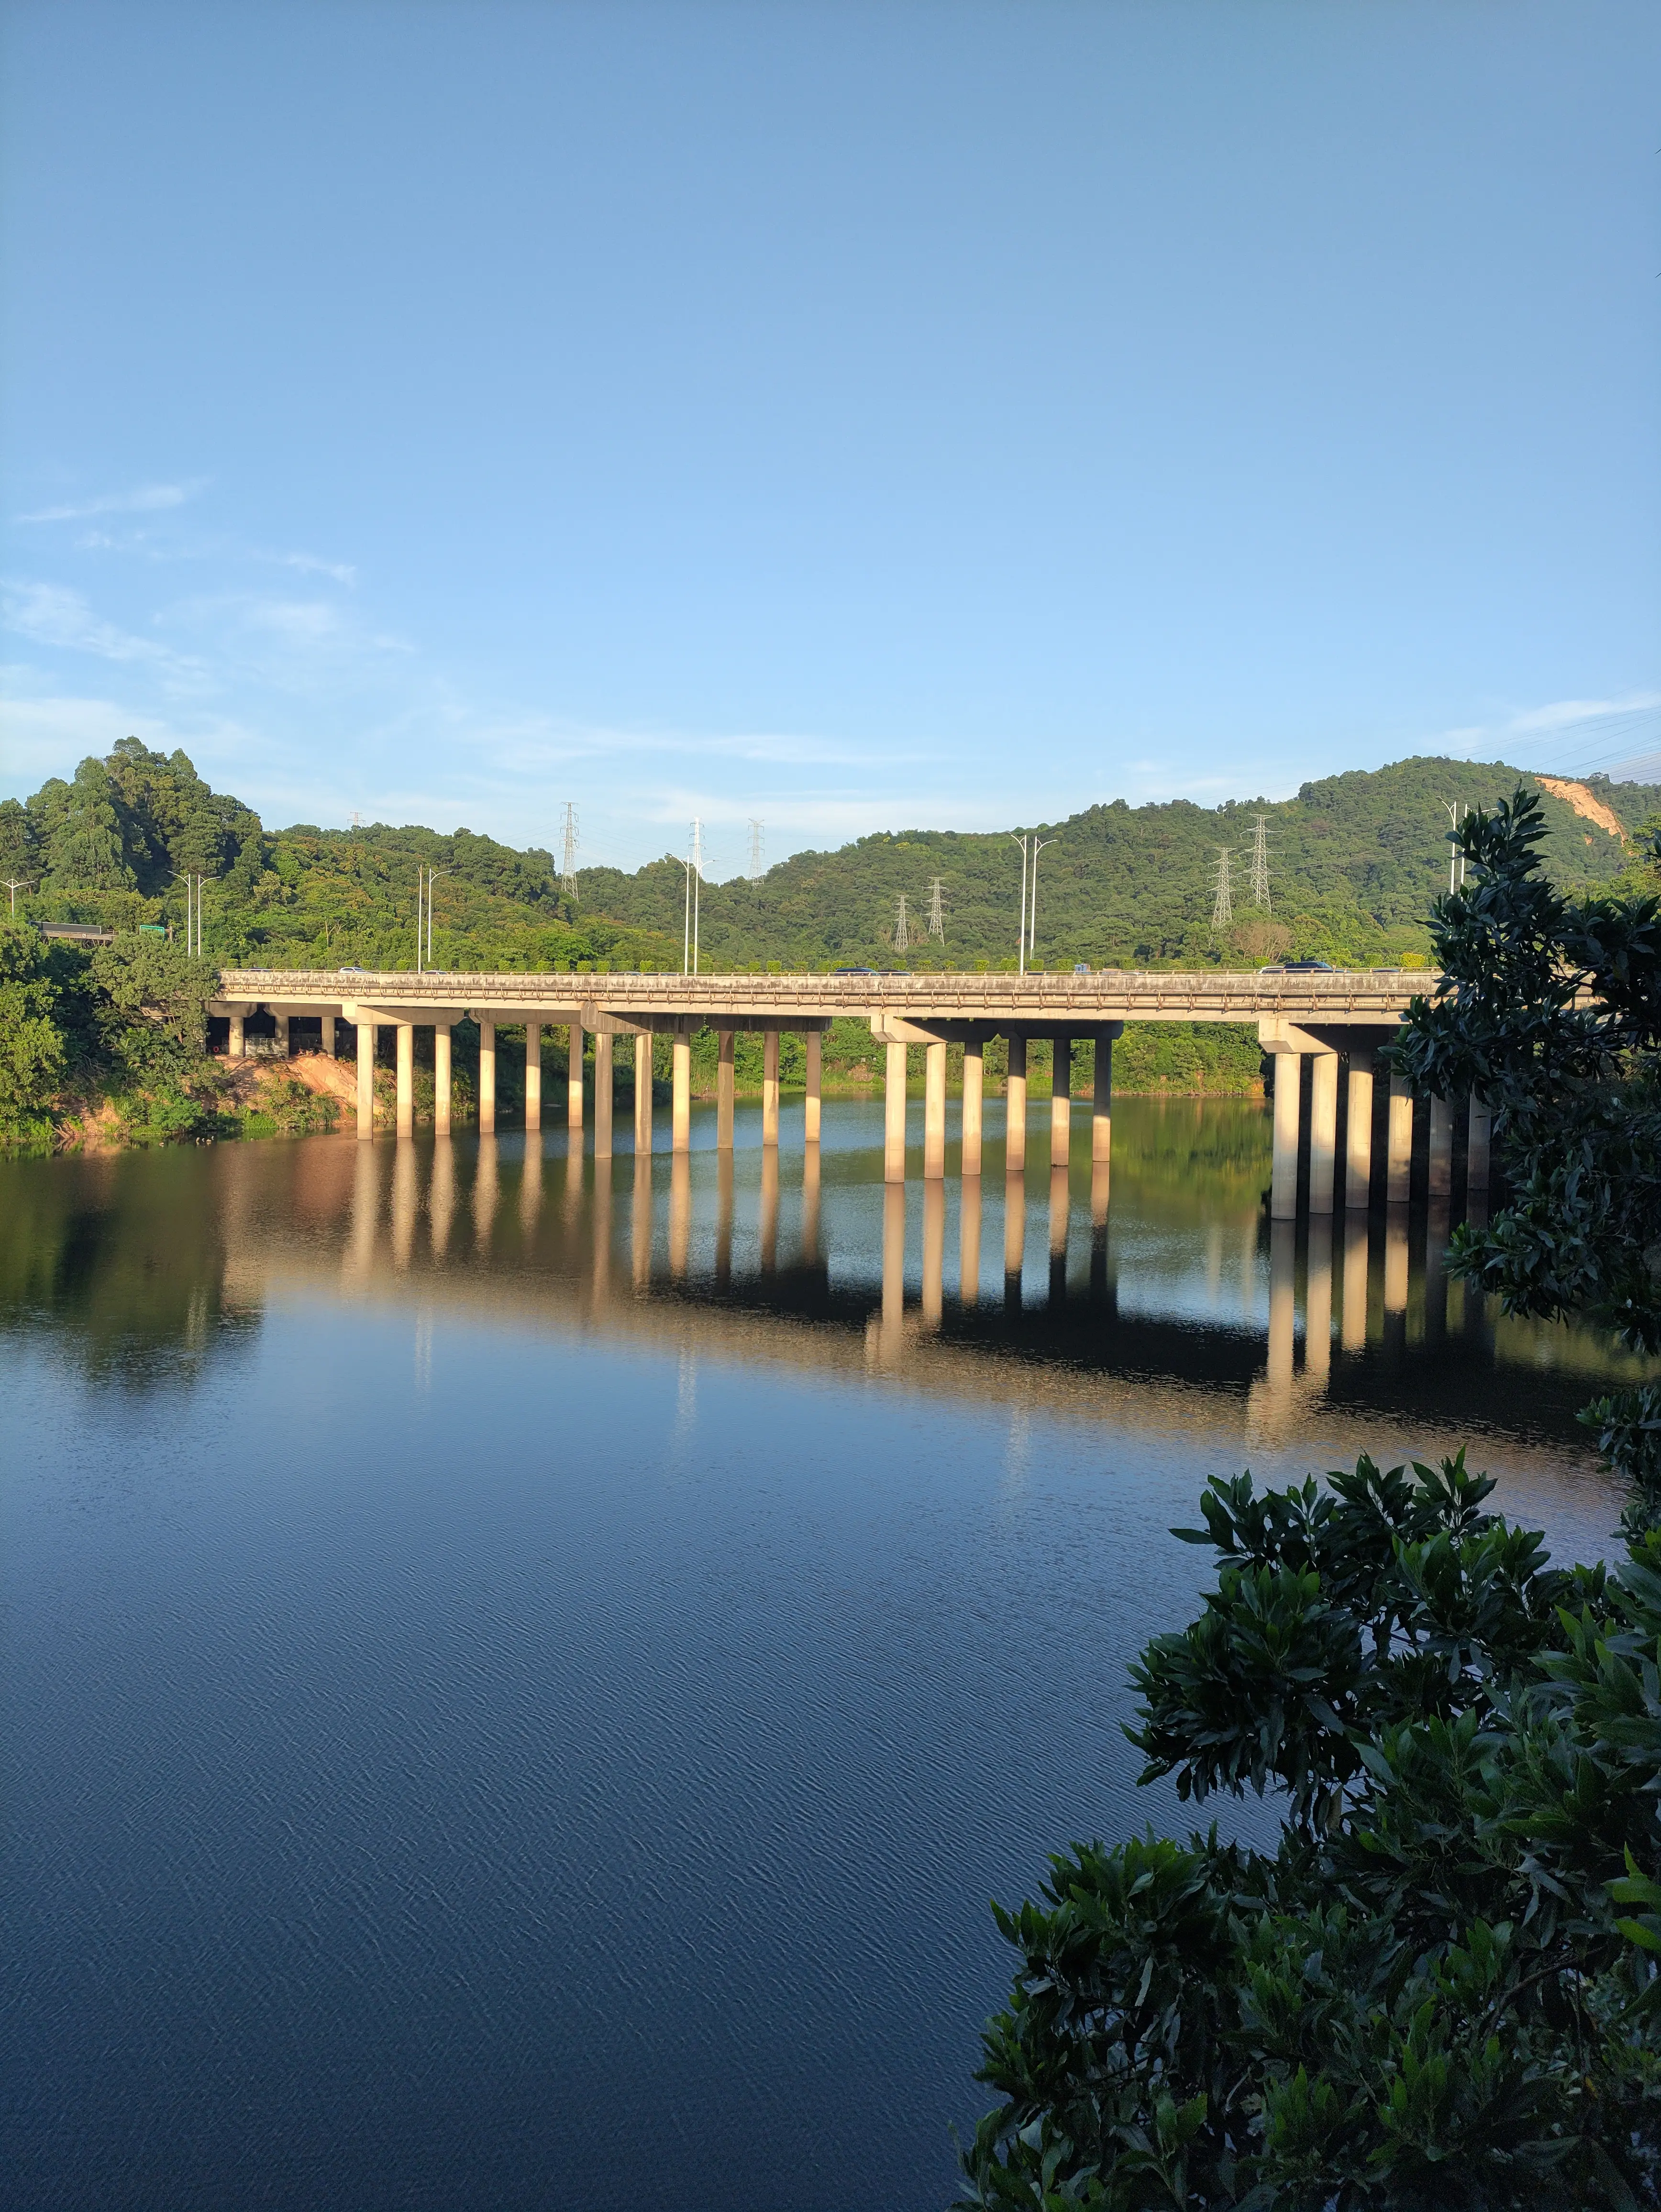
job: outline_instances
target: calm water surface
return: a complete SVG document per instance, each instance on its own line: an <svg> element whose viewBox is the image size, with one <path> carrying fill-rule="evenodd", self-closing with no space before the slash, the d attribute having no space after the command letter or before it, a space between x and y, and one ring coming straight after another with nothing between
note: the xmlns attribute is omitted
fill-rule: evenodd
<svg viewBox="0 0 1661 2212"><path fill-rule="evenodd" d="M35 2212L928 2212L955 2193L952 2133L976 2118L977 2030L1008 1977L986 1901L1030 1893L1055 1844L1180 1816L1168 1794L1136 1790L1124 1670L1147 1636L1186 1617L1207 1562L1168 1536L1208 1475L1249 1465L1267 1479L1469 1443L1510 1513L1546 1527L1561 1553L1597 1552L1618 1511L1572 1415L1621 1364L1590 1337L1504 1323L1440 1276L1434 1218L1272 1237L1261 1214L1269 1127L1252 1104L1122 1103L1108 1221L1086 1161L1007 1188L993 1147L980 1200L881 1184L881 1107L830 1103L817 1175L797 1146L764 1164L752 1111L728 1171L700 1118L691 1164L568 1159L564 1135L374 1146L334 1139L0 1167L0 1432L5 1438L7 1971L0 2070L3 2204Z"/></svg>

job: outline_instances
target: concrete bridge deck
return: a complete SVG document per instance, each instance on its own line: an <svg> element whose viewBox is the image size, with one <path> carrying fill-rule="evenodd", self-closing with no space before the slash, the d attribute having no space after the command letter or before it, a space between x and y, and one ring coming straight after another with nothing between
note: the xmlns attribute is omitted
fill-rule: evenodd
<svg viewBox="0 0 1661 2212"><path fill-rule="evenodd" d="M732 1146L735 1035L754 1030L764 1036L764 1144L778 1143L780 1034L797 1030L806 1036L805 1141L820 1139L822 1033L838 1017L864 1019L885 1052L886 1176L905 1180L904 1109L908 1048L925 1048L925 1180L944 1176L946 1047L963 1047L962 1174L981 1173L984 1042L1000 1035L1007 1040L1005 1165L1019 1170L1027 1157L1027 1043L1038 1037L1054 1044L1050 1116L1052 1158L1066 1159L1070 1135L1074 1043L1091 1046L1092 1154L1105 1198L1111 1135L1112 1045L1128 1021L1256 1023L1262 1048L1276 1059L1272 1214L1297 1214L1305 1137L1302 1060L1310 1060L1306 1201L1312 1213L1331 1213L1336 1190L1339 1056L1349 1066L1342 1204L1366 1205L1372 1191L1373 1050L1396 1030L1414 996L1434 989L1438 976L1422 970L1043 972L1022 976L987 973L720 975L416 973L349 969L226 970L212 1012L228 1018L232 1056L241 1054L249 1014L273 1016L283 1051L295 1018L320 1020L324 1050L333 1054L338 1022L356 1029L358 1135L373 1134L375 1031L396 1031L398 1130L413 1130L413 1030L434 1029L436 1133L448 1133L452 1112L451 1037L455 1022L470 1018L479 1026L478 1129L495 1132L497 1027L525 1027L526 1127L541 1127L541 1029L551 1024L569 1028L567 1122L583 1127L585 1036L593 1036L593 1146L597 1158L612 1154L614 1041L630 1038L636 1067L648 1065L655 1036L672 1039L672 1149L690 1146L691 1036L709 1027L718 1033L718 1145ZM1388 1197L1406 1200L1415 1101L1392 1080L1385 1174ZM1432 1194L1445 1194L1451 1170L1451 1108L1428 1101ZM1469 1186L1488 1188L1488 1115L1475 1101L1469 1106ZM650 1081L634 1083L635 1150L651 1150L654 1103Z"/></svg>

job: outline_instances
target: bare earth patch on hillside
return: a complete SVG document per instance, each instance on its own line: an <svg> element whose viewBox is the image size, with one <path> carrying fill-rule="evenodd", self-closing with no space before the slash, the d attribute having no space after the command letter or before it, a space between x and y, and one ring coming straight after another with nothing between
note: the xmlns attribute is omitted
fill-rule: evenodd
<svg viewBox="0 0 1661 2212"><path fill-rule="evenodd" d="M1625 842L1626 832L1623 825L1608 805L1596 797L1584 783L1537 774L1534 780L1544 789L1570 805L1576 813Z"/></svg>

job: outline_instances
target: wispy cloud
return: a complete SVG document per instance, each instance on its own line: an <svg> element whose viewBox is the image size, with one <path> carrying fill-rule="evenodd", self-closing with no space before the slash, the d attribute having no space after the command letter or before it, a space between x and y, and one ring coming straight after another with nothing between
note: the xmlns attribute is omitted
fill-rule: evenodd
<svg viewBox="0 0 1661 2212"><path fill-rule="evenodd" d="M195 497L205 487L206 478L180 483L152 483L86 500L46 507L18 515L15 519L20 523L39 524L85 520L107 514L149 513L179 507Z"/></svg>
<svg viewBox="0 0 1661 2212"><path fill-rule="evenodd" d="M47 647L87 654L112 662L144 665L176 678L200 676L199 664L152 640L137 635L95 615L82 595L64 586L26 580L9 580L0 589L0 605L7 629Z"/></svg>
<svg viewBox="0 0 1661 2212"><path fill-rule="evenodd" d="M324 575L346 586L355 586L358 570L351 564L330 561L302 551L262 556L301 574Z"/></svg>

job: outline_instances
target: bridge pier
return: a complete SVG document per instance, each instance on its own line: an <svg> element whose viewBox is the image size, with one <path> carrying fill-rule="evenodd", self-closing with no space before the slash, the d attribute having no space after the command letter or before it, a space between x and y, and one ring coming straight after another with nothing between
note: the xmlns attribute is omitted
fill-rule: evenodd
<svg viewBox="0 0 1661 2212"><path fill-rule="evenodd" d="M1027 1039L1025 1030L1011 1030L1007 1036L1007 1070L1006 1113L1006 1174L1024 1173L1025 1162L1027 1086Z"/></svg>
<svg viewBox="0 0 1661 2212"><path fill-rule="evenodd" d="M336 1031L337 1018L332 1013L326 1012L320 1018L320 1038L322 1055L332 1060L336 1057L337 1047Z"/></svg>
<svg viewBox="0 0 1661 2212"><path fill-rule="evenodd" d="M690 1126L691 1097L690 1065L691 1039L684 1029L675 1031L672 1039L672 1151L678 1156L690 1154Z"/></svg>
<svg viewBox="0 0 1661 2212"><path fill-rule="evenodd" d="M887 1043L885 1075L885 1182L903 1185L905 1176L906 1073L907 1046L891 1042Z"/></svg>
<svg viewBox="0 0 1661 2212"><path fill-rule="evenodd" d="M821 1140L823 1035L817 1027L806 1031L805 1041L806 1082L804 1135L806 1145L811 1147L818 1146Z"/></svg>
<svg viewBox="0 0 1661 2212"><path fill-rule="evenodd" d="M1387 1127L1386 1194L1388 1205L1405 1205L1409 1198L1413 1128L1413 1097L1399 1074L1393 1074L1390 1079Z"/></svg>
<svg viewBox="0 0 1661 2212"><path fill-rule="evenodd" d="M1310 1178L1309 1206L1312 1215L1330 1215L1333 1210L1335 1162L1338 1055L1329 1051L1312 1055L1311 1084Z"/></svg>
<svg viewBox="0 0 1661 2212"><path fill-rule="evenodd" d="M356 1025L356 1133L360 1139L373 1138L374 1131L374 1060L375 1034L374 1023L361 1018Z"/></svg>
<svg viewBox="0 0 1661 2212"><path fill-rule="evenodd" d="M525 1030L526 1049L524 1086L525 1127L527 1133L539 1132L542 1125L542 1089L541 1026L538 1023L527 1021Z"/></svg>
<svg viewBox="0 0 1661 2212"><path fill-rule="evenodd" d="M735 1055L735 1032L729 1027L718 1030L717 1094L717 1151L730 1153L734 1143Z"/></svg>
<svg viewBox="0 0 1661 2212"><path fill-rule="evenodd" d="M935 1042L925 1047L924 1176L926 1183L940 1181L945 1174L946 1066L947 1047L944 1042Z"/></svg>
<svg viewBox="0 0 1661 2212"><path fill-rule="evenodd" d="M1025 1194L1024 1172L1005 1174L1005 1233L1004 1268L1006 1304L1019 1304L1023 1268L1025 1225Z"/></svg>
<svg viewBox="0 0 1661 2212"><path fill-rule="evenodd" d="M1092 1095L1092 1184L1096 1179L1094 1171L1110 1168L1112 1126L1112 1073L1114 1036L1099 1030L1095 1038Z"/></svg>
<svg viewBox="0 0 1661 2212"><path fill-rule="evenodd" d="M1287 1052L1276 1055L1273 1112L1273 1143L1270 1215L1275 1222L1296 1219L1298 1163L1301 1113L1301 1054Z"/></svg>
<svg viewBox="0 0 1661 2212"><path fill-rule="evenodd" d="M450 1135L453 1103L452 1028L447 1022L435 1024L435 1135L446 1138Z"/></svg>
<svg viewBox="0 0 1661 2212"><path fill-rule="evenodd" d="M399 1137L410 1137L413 1131L413 1024L399 1023L396 1030L396 1127Z"/></svg>
<svg viewBox="0 0 1661 2212"><path fill-rule="evenodd" d="M1370 1048L1352 1047L1348 1085L1346 1146L1345 1205L1348 1208L1366 1208L1370 1201L1373 1103L1373 1073Z"/></svg>
<svg viewBox="0 0 1661 2212"><path fill-rule="evenodd" d="M1451 1103L1446 1098L1433 1095L1429 1102L1427 1169L1427 1195L1433 1203L1447 1200L1451 1189L1452 1117Z"/></svg>
<svg viewBox="0 0 1661 2212"><path fill-rule="evenodd" d="M278 1056L286 1059L291 1057L290 1027L290 1017L285 1013L274 1015L276 1025L276 1040Z"/></svg>
<svg viewBox="0 0 1661 2212"><path fill-rule="evenodd" d="M597 1160L611 1158L613 1147L614 1071L614 1037L610 1031L597 1031L594 1042L594 1155Z"/></svg>
<svg viewBox="0 0 1661 2212"><path fill-rule="evenodd" d="M568 1078L568 1103L567 1112L568 1131L581 1134L584 1119L583 1068L585 1035L581 1021L573 1021L569 1027Z"/></svg>
<svg viewBox="0 0 1661 2212"><path fill-rule="evenodd" d="M1052 1044L1051 1123L1050 1129L1050 1164L1052 1171L1058 1167L1065 1168L1070 1160L1072 1039L1066 1035L1056 1035Z"/></svg>
<svg viewBox="0 0 1661 2212"><path fill-rule="evenodd" d="M245 1014L239 1011L232 1013L229 1018L228 1044L228 1058L239 1060L246 1056Z"/></svg>
<svg viewBox="0 0 1661 2212"><path fill-rule="evenodd" d="M780 1091L779 1071L780 1033L776 1027L764 1030L763 1037L763 1149L776 1150L779 1134L779 1108Z"/></svg>
<svg viewBox="0 0 1661 2212"><path fill-rule="evenodd" d="M478 1113L479 1134L494 1135L496 1132L496 1025L493 1020L480 1020Z"/></svg>
<svg viewBox="0 0 1661 2212"><path fill-rule="evenodd" d="M976 1036L964 1042L961 1122L961 1175L967 1181L978 1179L982 1171L983 1116L983 1053L982 1041ZM977 1279L978 1273L978 1192L976 1231L977 1260Z"/></svg>
<svg viewBox="0 0 1661 2212"><path fill-rule="evenodd" d="M1492 1112L1473 1092L1469 1101L1466 1194L1488 1191L1490 1186Z"/></svg>
<svg viewBox="0 0 1661 2212"><path fill-rule="evenodd" d="M654 1147L653 1035L648 1030L636 1035L634 1041L634 1113L635 1149L637 1158L648 1158Z"/></svg>

